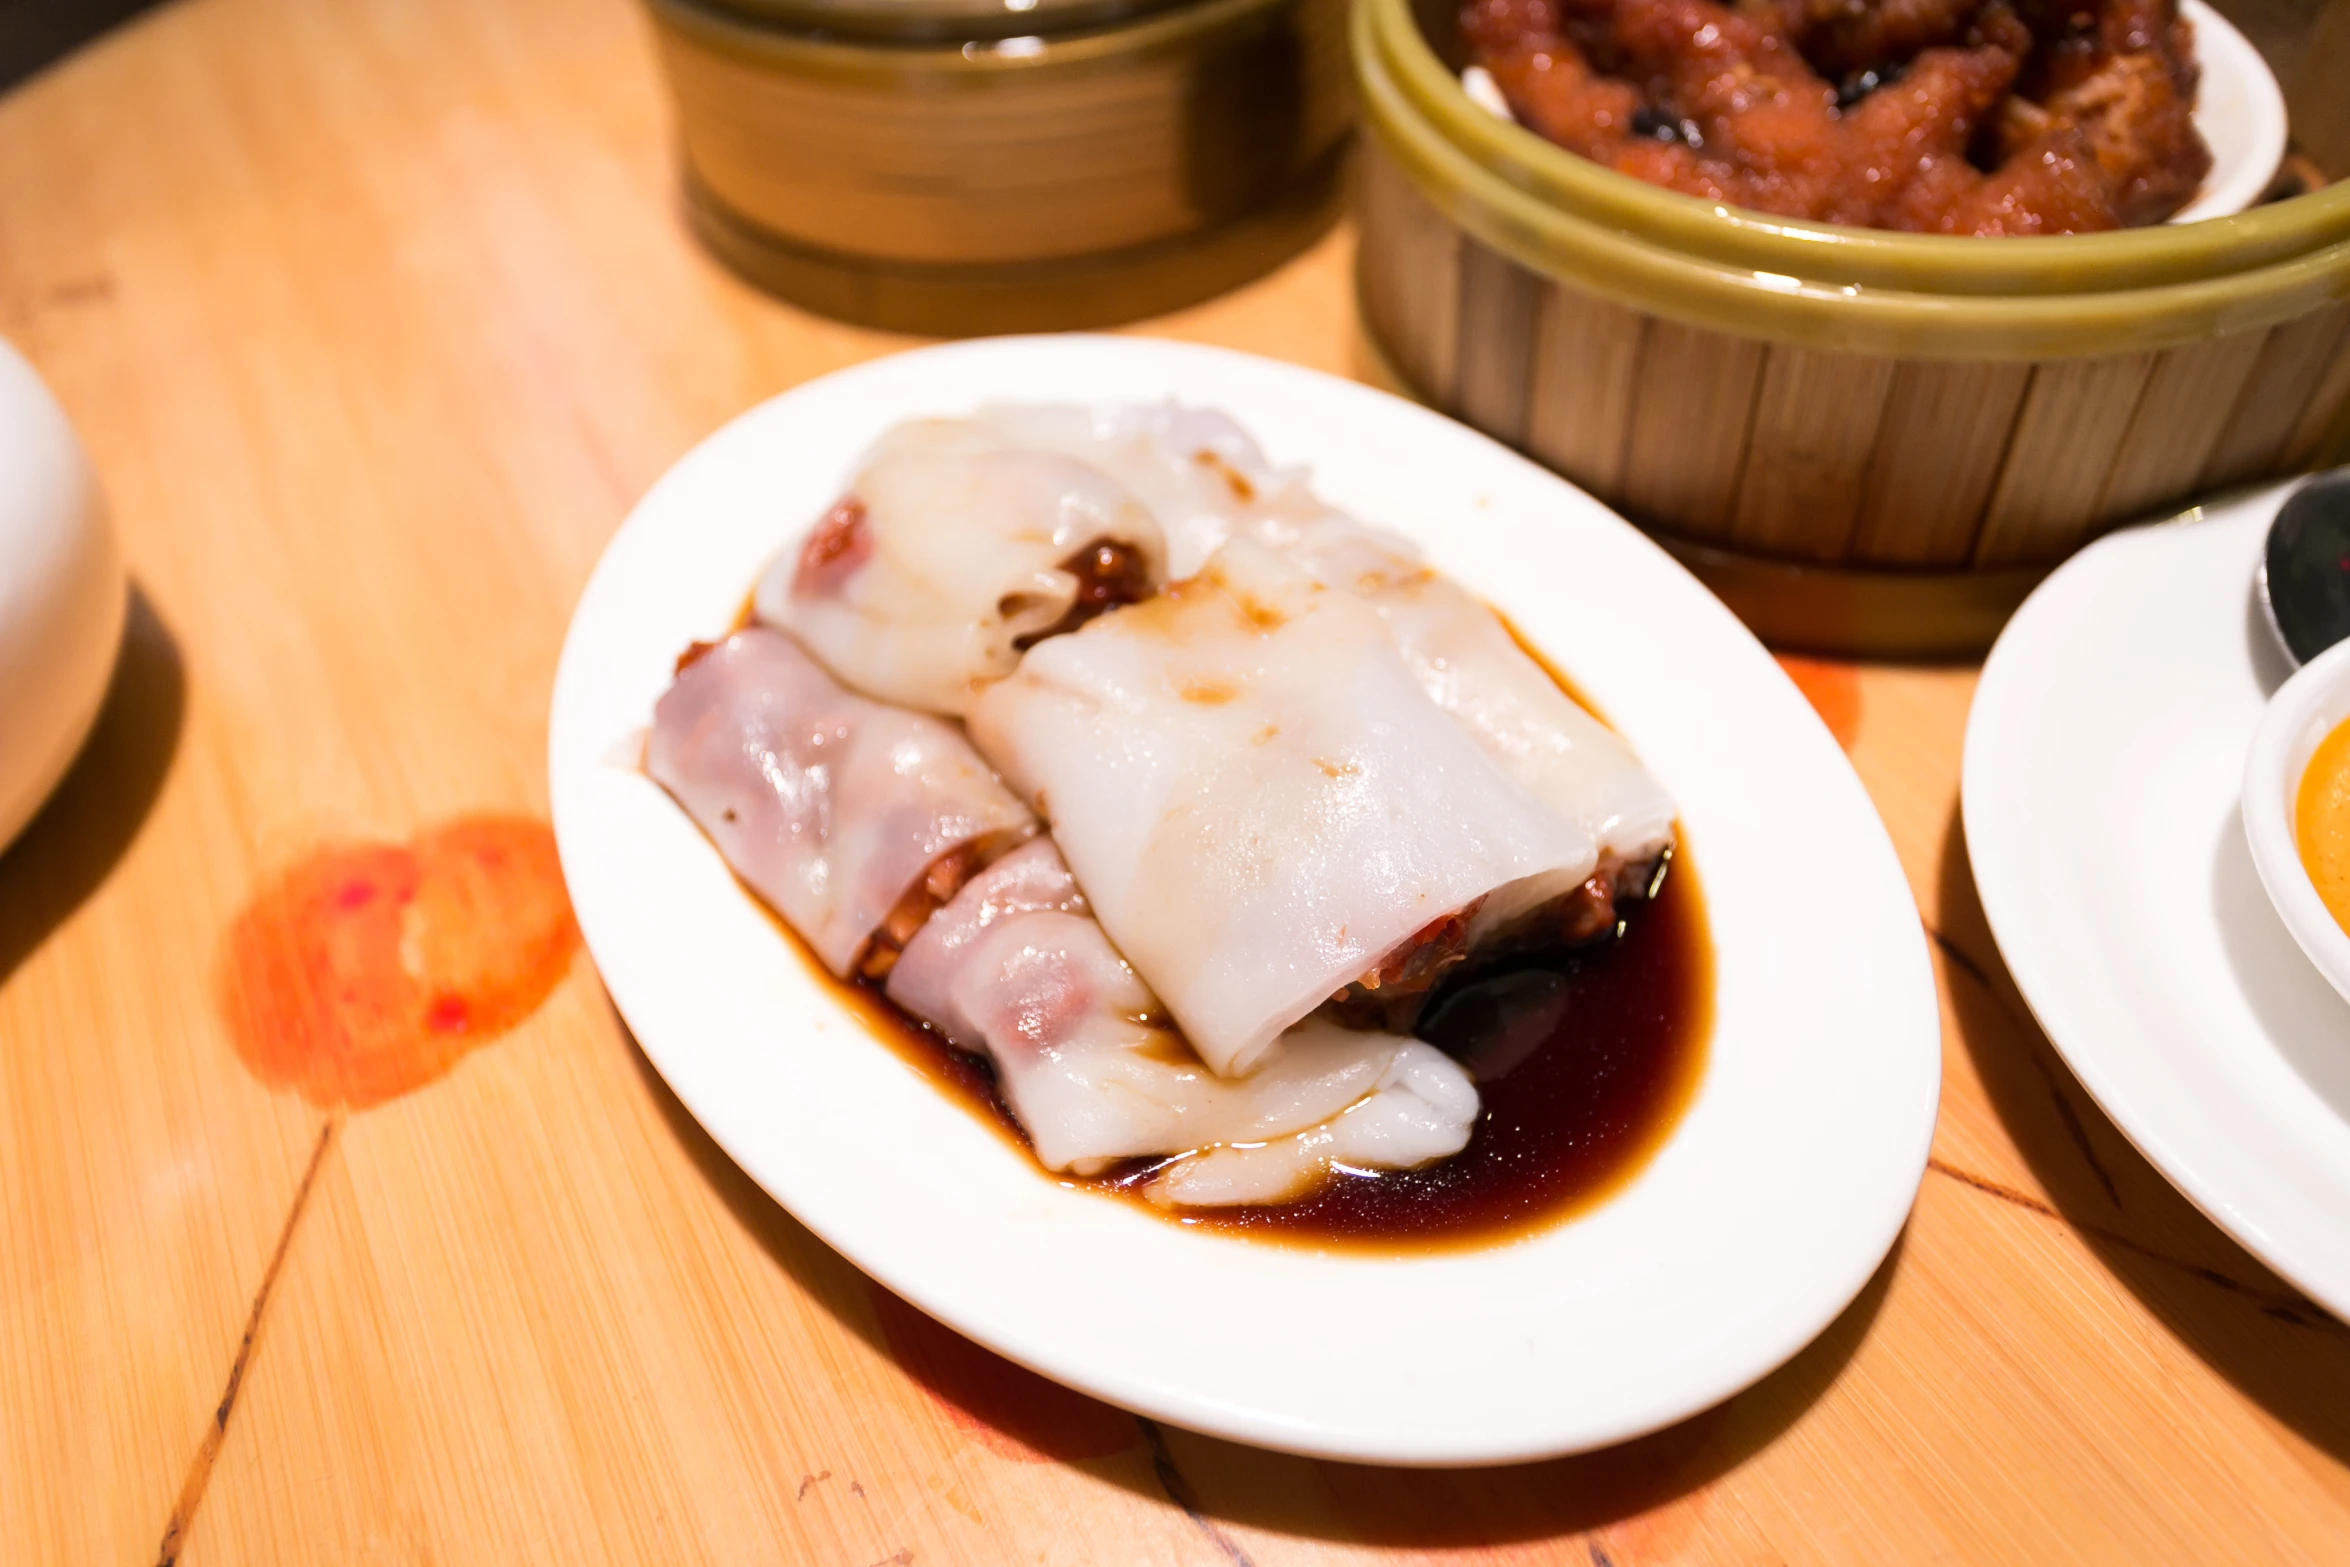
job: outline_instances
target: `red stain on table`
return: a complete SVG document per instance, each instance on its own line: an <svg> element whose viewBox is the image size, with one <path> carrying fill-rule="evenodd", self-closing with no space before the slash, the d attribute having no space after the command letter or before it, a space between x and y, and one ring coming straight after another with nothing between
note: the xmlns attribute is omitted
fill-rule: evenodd
<svg viewBox="0 0 2350 1567"><path fill-rule="evenodd" d="M868 1284L868 1292L892 1356L957 1425L1000 1456L1023 1462L1067 1462L1115 1455L1137 1445L1141 1437L1133 1417L1025 1369L960 1336L879 1286Z"/></svg>
<svg viewBox="0 0 2350 1567"><path fill-rule="evenodd" d="M1849 751L1857 739L1861 725L1862 699L1858 670L1852 665L1791 655L1778 655L1778 663L1799 688L1843 748Z"/></svg>
<svg viewBox="0 0 2350 1567"><path fill-rule="evenodd" d="M567 970L579 940L548 827L529 818L486 815L461 818L425 831L406 844L352 842L323 845L289 868L251 900L224 937L218 969L218 999L240 1058L265 1084L295 1089L313 1104L364 1108L433 1082L471 1050L512 1028L538 1007Z"/></svg>

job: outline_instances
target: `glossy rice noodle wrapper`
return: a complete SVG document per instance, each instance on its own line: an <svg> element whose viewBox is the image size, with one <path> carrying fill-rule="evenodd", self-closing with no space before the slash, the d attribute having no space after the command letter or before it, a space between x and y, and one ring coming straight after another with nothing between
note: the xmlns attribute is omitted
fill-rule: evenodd
<svg viewBox="0 0 2350 1567"><path fill-rule="evenodd" d="M1004 404L982 408L975 420L1008 444L1055 452L1093 466L1119 482L1154 515L1165 537L1167 579L1176 580L1196 573L1216 549L1251 517L1312 501L1300 471L1275 469L1250 435L1231 416L1219 410L1187 407L1172 402L1093 405Z"/></svg>
<svg viewBox="0 0 2350 1567"><path fill-rule="evenodd" d="M1643 889L1658 859L1672 845L1677 807L1624 740L1574 700L1516 640L1495 613L1456 583L1429 568L1409 541L1365 527L1338 512L1267 515L1251 520L1252 536L1275 545L1321 580L1354 593L1372 606L1429 698L1464 727L1499 765L1543 802L1578 823L1600 847L1600 870L1610 897Z"/></svg>
<svg viewBox="0 0 2350 1567"><path fill-rule="evenodd" d="M879 704L846 691L786 635L752 627L691 655L657 705L646 751L646 768L702 827L737 874L785 919L835 975L877 971L974 869L1034 833L1037 823L951 725L928 716Z"/></svg>
<svg viewBox="0 0 2350 1567"><path fill-rule="evenodd" d="M1343 587L1370 601L1431 700L1461 723L1522 784L1593 834L1614 890L1631 890L1672 843L1676 806L1621 738L1573 700L1518 644L1490 608L1430 568L1410 541L1358 523L1314 497L1304 470L1276 468L1239 423L1221 411L1167 404L999 405L982 409L976 419L1009 443L1046 448L1088 462L1114 477L1155 513L1165 536L1169 577L1192 575L1229 537L1244 536L1275 547L1333 586Z"/></svg>
<svg viewBox="0 0 2350 1567"><path fill-rule="evenodd" d="M1217 1077L1164 1022L1159 1001L1111 947L1051 841L1039 839L1015 851L972 879L909 943L887 982L889 998L938 1029L957 1047L992 1059L1004 1099L1048 1169L1085 1174L1140 1156L1184 1156L1154 1176L1147 1193L1162 1203L1196 1206L1289 1200L1318 1184L1336 1163L1362 1168L1406 1168L1447 1156L1464 1146L1479 1105L1475 1089L1460 1068L1429 1045L1390 1035L1347 1031L1318 1019L1299 1026L1261 1070L1242 1080Z"/></svg>
<svg viewBox="0 0 2350 1567"><path fill-rule="evenodd" d="M1143 597L1164 580L1164 546L1157 522L1115 478L1062 454L1008 444L986 425L968 420L923 420L894 427L867 455L846 497L821 520L801 546L776 560L756 588L755 609L760 622L792 631L841 681L872 698L960 716L981 687L1010 673L1025 648L1108 607Z"/></svg>
<svg viewBox="0 0 2350 1567"><path fill-rule="evenodd" d="M1376 1170L1416 1168L1453 1155L1465 1147L1481 1104L1473 1083L1462 1067L1431 1045L1394 1035L1351 1032L1318 1017L1299 1025L1285 1038L1282 1061L1388 1047L1393 1051L1372 1092L1336 1115L1290 1135L1260 1143L1212 1147L1167 1169L1147 1191L1152 1199L1168 1206L1224 1206L1292 1201L1307 1194L1334 1169Z"/></svg>
<svg viewBox="0 0 2350 1567"><path fill-rule="evenodd" d="M969 719L974 742L1043 813L1103 928L1166 1005L1203 1060L1220 1075L1246 1075L1287 1029L1339 991L1428 980L1418 952L1433 942L1455 946L1470 920L1500 924L1582 885L1598 863L1592 836L1514 781L1468 733L1428 700L1371 608L1250 540L1233 540L1195 577L1032 650L1012 677L984 691Z"/></svg>

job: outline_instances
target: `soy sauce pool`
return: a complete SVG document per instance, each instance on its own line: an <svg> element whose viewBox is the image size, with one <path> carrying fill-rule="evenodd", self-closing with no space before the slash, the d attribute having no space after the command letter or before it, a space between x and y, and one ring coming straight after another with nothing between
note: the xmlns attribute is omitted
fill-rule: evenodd
<svg viewBox="0 0 2350 1567"><path fill-rule="evenodd" d="M1713 959L1702 890L1685 835L1677 829L1671 867L1649 900L1628 906L1616 934L1588 946L1505 965L1434 998L1419 1029L1472 1071L1482 1103L1468 1146L1425 1170L1342 1173L1300 1202L1215 1209L1163 1209L1141 1191L1165 1160L1138 1159L1091 1179L1036 1169L1041 1179L1127 1201L1163 1220L1189 1228L1329 1250L1420 1253L1501 1244L1593 1208L1630 1182L1671 1135L1702 1077L1713 1026ZM867 983L836 980L774 910L739 881L744 894L844 1006L945 1095L987 1123L1033 1163L1033 1146L1003 1101L987 1060L958 1050ZM1605 721L1604 713L1505 616L1499 617L1514 642L1573 700ZM753 624L755 595L746 596L732 630Z"/></svg>
<svg viewBox="0 0 2350 1567"><path fill-rule="evenodd" d="M1466 1149L1421 1170L1337 1174L1314 1196L1286 1205L1176 1212L1174 1221L1194 1228L1383 1251L1487 1244L1555 1223L1602 1201L1629 1181L1670 1135L1702 1074L1712 1023L1712 966L1701 891L1684 851L1650 901L1630 908L1617 934L1589 947L1528 960L1440 993L1422 1016L1417 1032L1462 1062L1477 1079L1482 1108Z"/></svg>
<svg viewBox="0 0 2350 1567"><path fill-rule="evenodd" d="M1441 993L1423 1015L1420 1030L1477 1076L1482 1108L1466 1149L1424 1170L1337 1174L1315 1195L1285 1205L1163 1210L1141 1194L1161 1160L1136 1160L1092 1180L1038 1172L1070 1188L1097 1190L1188 1228L1328 1249L1415 1252L1488 1245L1547 1227L1597 1204L1629 1182L1671 1134L1703 1073L1713 1016L1713 964L1702 893L1684 841L1654 898L1629 906L1617 934L1583 948L1511 964ZM846 1004L947 1095L988 1120L1030 1159L1027 1139L1003 1104L986 1061L958 1051L867 986L832 982Z"/></svg>

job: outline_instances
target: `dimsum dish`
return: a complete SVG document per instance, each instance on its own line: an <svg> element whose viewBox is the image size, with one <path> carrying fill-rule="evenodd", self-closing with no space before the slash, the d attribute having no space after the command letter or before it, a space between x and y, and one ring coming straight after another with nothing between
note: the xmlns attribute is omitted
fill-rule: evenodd
<svg viewBox="0 0 2350 1567"><path fill-rule="evenodd" d="M763 1191L791 1215L790 1245L824 1245L909 1305L1016 1363L1152 1420L1313 1458L1384 1464L1492 1465L1616 1444L1720 1404L1846 1312L1895 1243L1926 1169L1941 1079L1939 1003L1910 881L1846 755L1778 664L1684 569L1593 498L1453 420L1354 382L1196 344L1062 335L931 346L838 371L749 410L687 453L632 509L583 590L557 671L549 720L550 812L580 929L659 1112L736 1204ZM1001 600L1103 539L1134 551L1124 592L1004 607ZM840 570L841 641L787 599L810 555ZM860 549L922 592L853 582ZM861 512L865 542L809 549ZM892 684L944 648L922 695ZM1440 1355L1398 1353L1400 1324Z"/></svg>
<svg viewBox="0 0 2350 1567"><path fill-rule="evenodd" d="M1669 797L1626 744L1526 651L1495 612L1432 568L1413 545L1331 508L1220 412L1171 404L999 407L895 426L854 466L847 490L759 578L747 622L714 644L693 644L654 710L644 766L833 979L856 986L911 1057L938 1067L1060 1179L1128 1194L1193 1224L1319 1234L1471 1238L1554 1217L1616 1183L1658 1142L1694 1083L1711 1007L1702 914Z"/></svg>
<svg viewBox="0 0 2350 1567"><path fill-rule="evenodd" d="M2199 78L2192 27L2169 0L2102 0L2061 6L2034 0L1564 0L1469 0L1460 13L1465 44L1514 117L1563 147L1620 172L1693 195L1790 217L1928 233L1991 236L2077 233L2159 223L2191 201L2213 163L2192 118Z"/></svg>

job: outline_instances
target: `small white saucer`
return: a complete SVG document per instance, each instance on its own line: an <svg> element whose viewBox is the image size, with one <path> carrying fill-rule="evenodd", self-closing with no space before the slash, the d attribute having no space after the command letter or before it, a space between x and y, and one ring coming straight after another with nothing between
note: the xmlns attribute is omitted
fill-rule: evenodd
<svg viewBox="0 0 2350 1567"><path fill-rule="evenodd" d="M1969 855L1987 918L2018 986L2058 1051L2116 1124L2185 1194L2246 1247L2339 1316L2350 1313L2350 1008L2306 959L2272 907L2250 855L2238 802L2246 759L2270 695L2288 673L2253 602L2252 583L2267 525L2289 486L2274 486L2205 509L2197 518L2113 535L2084 550L2039 588L2012 619L1988 660L1974 701L1964 754L1963 813Z"/></svg>
<svg viewBox="0 0 2350 1567"><path fill-rule="evenodd" d="M2242 788L2243 816L2253 861L2281 919L2305 954L2341 995L2350 1000L2350 937L2323 901L2300 857L2295 817L2303 776L2319 744L2350 715L2350 640L2334 646L2306 665L2273 696L2252 741Z"/></svg>

